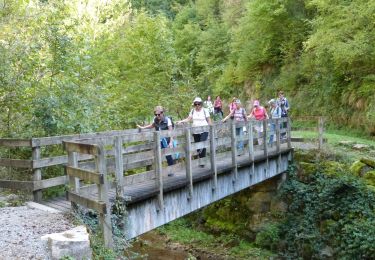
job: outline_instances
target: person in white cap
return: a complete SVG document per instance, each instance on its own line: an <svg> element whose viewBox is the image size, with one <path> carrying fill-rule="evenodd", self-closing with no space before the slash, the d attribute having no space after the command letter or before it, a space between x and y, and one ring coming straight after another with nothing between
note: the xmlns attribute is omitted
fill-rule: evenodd
<svg viewBox="0 0 375 260"><path fill-rule="evenodd" d="M196 97L193 102L194 107L190 112L188 117L175 123L180 124L192 121L192 127L200 127L204 126L211 125L210 113L207 109L203 108L203 102L201 98L200 97ZM206 141L208 137L208 132L203 132L199 130L194 131L194 128L193 131L193 137L195 142L197 142ZM200 158L204 158L206 155L206 148L202 148L204 149L199 149L197 150L199 157ZM200 167L204 167L204 164L200 162Z"/></svg>
<svg viewBox="0 0 375 260"><path fill-rule="evenodd" d="M268 103L271 107L270 113L271 119L276 119L281 118L281 113L282 113L281 109L278 105L277 101L275 99L271 99ZM274 134L276 129L276 125L273 121L270 126L270 132L269 143L272 145L274 137Z"/></svg>

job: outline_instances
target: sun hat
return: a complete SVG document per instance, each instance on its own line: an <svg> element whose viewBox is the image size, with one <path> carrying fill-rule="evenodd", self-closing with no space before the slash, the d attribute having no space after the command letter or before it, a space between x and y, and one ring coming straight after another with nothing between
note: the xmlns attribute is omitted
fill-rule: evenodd
<svg viewBox="0 0 375 260"><path fill-rule="evenodd" d="M157 106L154 108L154 112L164 112L164 110L162 106Z"/></svg>
<svg viewBox="0 0 375 260"><path fill-rule="evenodd" d="M235 102L237 104L241 104L241 103L240 99L236 99Z"/></svg>
<svg viewBox="0 0 375 260"><path fill-rule="evenodd" d="M197 102L198 103L202 103L202 99L199 97L195 97L194 101L193 102L193 103Z"/></svg>
<svg viewBox="0 0 375 260"><path fill-rule="evenodd" d="M276 100L274 99L272 99L267 102L270 104L275 104L276 102Z"/></svg>
<svg viewBox="0 0 375 260"><path fill-rule="evenodd" d="M254 100L253 105L254 106L259 106L259 104L260 104L258 100Z"/></svg>

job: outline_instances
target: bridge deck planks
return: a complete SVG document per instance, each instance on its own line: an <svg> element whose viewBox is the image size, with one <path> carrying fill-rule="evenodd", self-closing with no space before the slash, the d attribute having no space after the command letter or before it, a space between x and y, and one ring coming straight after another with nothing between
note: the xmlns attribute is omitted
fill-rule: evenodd
<svg viewBox="0 0 375 260"><path fill-rule="evenodd" d="M129 205L152 197L158 194L157 184L155 179L151 179L143 182L124 186L124 196L132 199L126 202ZM163 177L164 193L177 189L185 187L188 183L186 176L185 169L178 169L173 172L173 176L167 176L165 172ZM217 170L218 174L222 174L224 172L228 172L232 167L232 158L229 152L226 154L218 154L217 163ZM207 163L204 168L197 167L193 167L193 183L211 178L213 174L210 168L210 163ZM44 205L66 212L70 209L71 205L69 201L67 201L65 197L61 197L42 202ZM245 148L245 154L237 157L237 163L239 167L248 165L252 163ZM263 161L265 158L263 149L258 151L254 151L254 162ZM108 191L109 193L110 201L114 201L116 194L115 188ZM271 157L276 154L276 147L269 148L269 156ZM98 193L94 193L89 196L92 199L98 200ZM281 152L289 151L286 144L281 146Z"/></svg>

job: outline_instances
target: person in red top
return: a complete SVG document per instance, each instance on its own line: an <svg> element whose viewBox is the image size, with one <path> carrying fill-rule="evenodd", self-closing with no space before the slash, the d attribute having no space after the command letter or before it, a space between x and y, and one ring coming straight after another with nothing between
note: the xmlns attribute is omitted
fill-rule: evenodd
<svg viewBox="0 0 375 260"><path fill-rule="evenodd" d="M247 116L251 119L253 119L253 118L257 121L255 125L255 129L258 133L258 144L261 145L262 143L263 129L263 125L262 121L269 118L269 117L265 108L261 106L258 100L254 100L253 104L253 108L249 116Z"/></svg>
<svg viewBox="0 0 375 260"><path fill-rule="evenodd" d="M219 118L220 121L223 116L222 105L222 101L220 97L221 96L216 96L216 98L214 102L214 114L216 118L216 114Z"/></svg>

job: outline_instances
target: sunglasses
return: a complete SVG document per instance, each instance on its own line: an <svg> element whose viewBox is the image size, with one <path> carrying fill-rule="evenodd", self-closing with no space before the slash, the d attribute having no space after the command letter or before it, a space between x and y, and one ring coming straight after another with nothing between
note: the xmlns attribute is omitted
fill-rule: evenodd
<svg viewBox="0 0 375 260"><path fill-rule="evenodd" d="M163 113L162 112L159 114L154 113L155 116L159 116Z"/></svg>
<svg viewBox="0 0 375 260"><path fill-rule="evenodd" d="M200 103L194 103L194 106L200 106L202 104Z"/></svg>

